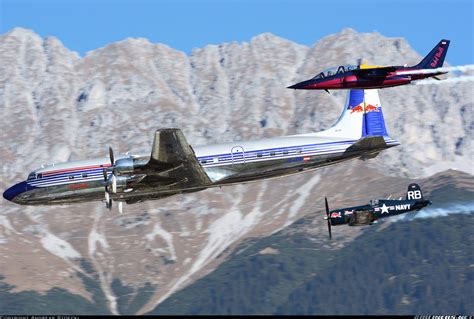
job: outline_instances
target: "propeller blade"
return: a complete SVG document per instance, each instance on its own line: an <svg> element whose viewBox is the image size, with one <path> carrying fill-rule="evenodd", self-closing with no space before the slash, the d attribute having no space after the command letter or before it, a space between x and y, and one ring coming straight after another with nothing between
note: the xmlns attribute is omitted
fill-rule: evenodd
<svg viewBox="0 0 474 319"><path fill-rule="evenodd" d="M106 206L106 208L110 210L112 206L112 200L111 200L108 192L106 190L105 194Z"/></svg>
<svg viewBox="0 0 474 319"><path fill-rule="evenodd" d="M117 183L116 178L114 174L112 174L112 178L110 179L112 179L111 184L112 182L112 192L115 193L117 192Z"/></svg>
<svg viewBox="0 0 474 319"><path fill-rule="evenodd" d="M121 201L118 202L119 213L122 214L123 214L123 202Z"/></svg>
<svg viewBox="0 0 474 319"><path fill-rule="evenodd" d="M109 155L112 166L114 165L114 156L112 148L109 146Z"/></svg>
<svg viewBox="0 0 474 319"><path fill-rule="evenodd" d="M331 219L330 217L328 204L327 197L325 197L325 205L327 218L327 222L328 228L329 237L330 241L332 239L331 226Z"/></svg>
<svg viewBox="0 0 474 319"><path fill-rule="evenodd" d="M105 168L104 168L102 172L103 172L104 181L107 182L108 178L107 172Z"/></svg>

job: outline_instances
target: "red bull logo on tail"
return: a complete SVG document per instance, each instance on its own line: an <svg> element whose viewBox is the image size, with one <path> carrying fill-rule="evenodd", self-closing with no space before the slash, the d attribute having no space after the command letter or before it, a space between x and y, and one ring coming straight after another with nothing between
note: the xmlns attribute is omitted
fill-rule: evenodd
<svg viewBox="0 0 474 319"><path fill-rule="evenodd" d="M377 106L376 106L369 104L367 105L366 105L365 109L366 113L373 112L377 112L381 111L378 109L381 107Z"/></svg>
<svg viewBox="0 0 474 319"><path fill-rule="evenodd" d="M442 47L438 47L437 50L437 51L431 62L430 66L434 68L435 67L436 67L441 57L444 50ZM445 44L445 43L446 42L442 43Z"/></svg>
<svg viewBox="0 0 474 319"><path fill-rule="evenodd" d="M364 107L362 102L361 104L354 106L350 108L351 112L350 114L355 113L360 113L364 112Z"/></svg>
<svg viewBox="0 0 474 319"><path fill-rule="evenodd" d="M380 106L375 106L370 104L366 104L368 105L365 105L365 113L374 112L379 112ZM363 113L364 111L364 107L363 103L362 103L358 105L350 108L351 112L351 114L354 113Z"/></svg>

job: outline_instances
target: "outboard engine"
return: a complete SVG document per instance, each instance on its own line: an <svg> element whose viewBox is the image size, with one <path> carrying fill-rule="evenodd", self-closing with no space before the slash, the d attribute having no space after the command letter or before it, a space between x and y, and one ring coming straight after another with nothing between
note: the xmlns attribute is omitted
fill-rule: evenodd
<svg viewBox="0 0 474 319"><path fill-rule="evenodd" d="M114 166L113 168L116 175L128 175L133 174L134 168L134 159L130 156L131 157L122 158L115 161Z"/></svg>

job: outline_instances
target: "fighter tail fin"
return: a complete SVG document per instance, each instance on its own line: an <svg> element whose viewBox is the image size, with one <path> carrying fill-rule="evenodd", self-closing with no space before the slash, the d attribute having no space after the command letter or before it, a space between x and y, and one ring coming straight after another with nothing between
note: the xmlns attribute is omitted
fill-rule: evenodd
<svg viewBox="0 0 474 319"><path fill-rule="evenodd" d="M430 51L420 63L415 66L418 69L431 69L438 68L442 67L444 62L445 58L450 42L450 40L443 39Z"/></svg>
<svg viewBox="0 0 474 319"><path fill-rule="evenodd" d="M408 200L421 200L423 199L423 195L421 189L421 188L418 184L414 183L413 183L408 186L408 188L406 198Z"/></svg>

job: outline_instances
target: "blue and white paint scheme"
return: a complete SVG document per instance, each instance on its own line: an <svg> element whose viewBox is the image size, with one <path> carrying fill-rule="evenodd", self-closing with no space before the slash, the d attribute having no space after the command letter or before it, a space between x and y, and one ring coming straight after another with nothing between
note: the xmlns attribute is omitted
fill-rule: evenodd
<svg viewBox="0 0 474 319"><path fill-rule="evenodd" d="M122 155L114 158L112 150L109 158L100 158L44 165L30 173L27 179L7 189L3 194L4 198L19 204L30 205L46 205L89 201L103 199L105 190L106 205L110 208L112 199L119 202L134 203L152 199L157 199L177 194L199 191L207 188L287 175L318 168L354 158L372 158L383 150L400 144L388 136L377 90L350 90L347 96L345 106L337 122L327 130L320 132L231 143L190 147L179 129L156 130L152 155Z"/></svg>

